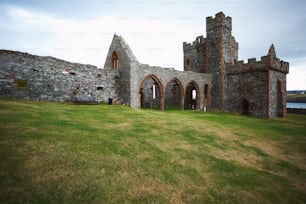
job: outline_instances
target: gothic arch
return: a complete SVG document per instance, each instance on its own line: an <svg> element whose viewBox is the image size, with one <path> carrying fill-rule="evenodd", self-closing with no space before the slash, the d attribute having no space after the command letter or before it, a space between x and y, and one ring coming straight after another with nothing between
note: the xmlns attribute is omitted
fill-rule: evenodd
<svg viewBox="0 0 306 204"><path fill-rule="evenodd" d="M179 109L184 110L184 89L179 79L175 78L174 78L168 82L165 89L165 103L166 109L171 107L175 108L176 107L181 108Z"/></svg>
<svg viewBox="0 0 306 204"><path fill-rule="evenodd" d="M118 69L119 67L119 59L118 55L116 51L113 51L112 55L112 59L111 68L114 69Z"/></svg>
<svg viewBox="0 0 306 204"><path fill-rule="evenodd" d="M198 85L195 81L192 81L188 83L185 89L185 96L184 101L185 109L200 109L200 89Z"/></svg>
<svg viewBox="0 0 306 204"><path fill-rule="evenodd" d="M140 82L138 90L139 96L138 102L140 108L144 107L151 108L154 106L159 106L160 110L164 111L164 95L165 97L163 85L160 80L155 75L151 74L152 75L148 75ZM154 93L152 92L157 91ZM155 88L152 87L155 86Z"/></svg>

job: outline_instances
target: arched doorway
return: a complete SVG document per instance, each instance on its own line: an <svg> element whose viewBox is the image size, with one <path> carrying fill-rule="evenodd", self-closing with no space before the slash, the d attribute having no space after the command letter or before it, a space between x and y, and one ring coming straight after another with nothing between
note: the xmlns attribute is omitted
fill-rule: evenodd
<svg viewBox="0 0 306 204"><path fill-rule="evenodd" d="M112 62L111 67L114 69L118 69L119 67L119 60L118 55L116 51L115 50L112 54Z"/></svg>
<svg viewBox="0 0 306 204"><path fill-rule="evenodd" d="M198 85L193 81L187 85L185 93L185 99L184 101L185 109L200 109L200 93Z"/></svg>
<svg viewBox="0 0 306 204"><path fill-rule="evenodd" d="M250 114L249 113L249 104L248 100L244 99L241 101L240 107L241 106L240 108L241 112L241 114L246 115Z"/></svg>
<svg viewBox="0 0 306 204"><path fill-rule="evenodd" d="M164 110L164 92L163 87L159 79L154 75L147 75L141 82L139 88L139 93L140 95L139 100L140 108L147 108Z"/></svg>
<svg viewBox="0 0 306 204"><path fill-rule="evenodd" d="M184 108L183 92L183 88L181 83L178 79L174 78L167 84L165 94L165 109L178 109L183 110Z"/></svg>

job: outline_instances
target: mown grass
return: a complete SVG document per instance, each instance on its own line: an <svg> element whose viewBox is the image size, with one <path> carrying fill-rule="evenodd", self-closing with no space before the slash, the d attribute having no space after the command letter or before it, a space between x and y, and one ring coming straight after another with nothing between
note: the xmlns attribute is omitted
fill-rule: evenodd
<svg viewBox="0 0 306 204"><path fill-rule="evenodd" d="M279 118L268 120L240 116L235 114L208 112L171 110L163 112L152 110L139 110L117 105L76 105L26 101L0 100L0 203L7 203L306 203L306 115L290 115L285 119Z"/></svg>

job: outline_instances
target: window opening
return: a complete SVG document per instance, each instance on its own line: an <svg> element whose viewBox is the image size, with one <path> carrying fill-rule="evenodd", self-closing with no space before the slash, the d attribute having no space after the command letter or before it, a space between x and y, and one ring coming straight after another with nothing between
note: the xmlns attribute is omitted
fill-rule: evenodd
<svg viewBox="0 0 306 204"><path fill-rule="evenodd" d="M152 87L152 95L153 99L156 99L156 84L154 83Z"/></svg>
<svg viewBox="0 0 306 204"><path fill-rule="evenodd" d="M118 69L119 67L119 62L118 55L116 51L114 51L112 55L112 66L110 66L114 69Z"/></svg>
<svg viewBox="0 0 306 204"><path fill-rule="evenodd" d="M194 88L192 91L192 100L196 100L196 90Z"/></svg>

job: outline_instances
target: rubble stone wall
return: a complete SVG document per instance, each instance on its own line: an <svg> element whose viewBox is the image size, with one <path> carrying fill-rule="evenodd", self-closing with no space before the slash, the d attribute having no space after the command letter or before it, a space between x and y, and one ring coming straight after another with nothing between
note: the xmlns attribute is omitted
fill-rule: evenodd
<svg viewBox="0 0 306 204"><path fill-rule="evenodd" d="M45 57L37 56L25 53L2 50L0 52L0 80L1 88L0 97L14 97L39 100L46 100L60 102L71 101L76 95L87 95L94 96L98 102L107 102L108 98L119 99L116 90L116 82L118 75L118 71L116 70L99 69L95 66L69 62L51 57ZM18 87L18 80L26 81L26 87Z"/></svg>

